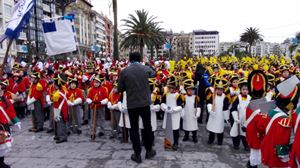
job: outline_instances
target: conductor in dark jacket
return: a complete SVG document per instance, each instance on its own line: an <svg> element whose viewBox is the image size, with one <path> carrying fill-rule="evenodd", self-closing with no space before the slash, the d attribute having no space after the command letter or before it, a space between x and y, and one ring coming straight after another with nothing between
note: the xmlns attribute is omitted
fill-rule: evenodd
<svg viewBox="0 0 300 168"><path fill-rule="evenodd" d="M151 94L148 79L155 76L155 72L149 66L145 66L140 63L141 57L140 53L134 52L129 54L129 58L130 64L128 67L121 71L119 81L118 88L118 92L122 92L126 91L127 99L127 105L130 123L131 126L130 131L130 137L133 145L134 153L131 157L132 160L138 163L142 163L141 156L141 150L139 130L139 115L142 119L143 123L145 132L144 138L144 145L146 149L146 154L145 158L150 159L156 155L156 151L152 150L153 136L151 124L151 114L150 110L151 100Z"/></svg>

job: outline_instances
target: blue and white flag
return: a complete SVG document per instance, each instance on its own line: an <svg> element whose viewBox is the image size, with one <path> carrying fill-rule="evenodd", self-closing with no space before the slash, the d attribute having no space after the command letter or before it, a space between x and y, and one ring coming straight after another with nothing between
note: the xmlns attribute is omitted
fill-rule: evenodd
<svg viewBox="0 0 300 168"><path fill-rule="evenodd" d="M47 21L44 21L43 25L44 37L46 45L46 49L47 55L51 56L70 52L76 51L77 47L76 40L74 25L74 16L64 16L64 17L54 20L51 19Z"/></svg>
<svg viewBox="0 0 300 168"><path fill-rule="evenodd" d="M13 13L11 18L6 27L5 35L6 37L3 39L1 38L2 41L7 37L10 39L16 39L19 37L20 33L25 26L29 23L30 15L30 11L35 4L35 0L19 0L15 5L13 9Z"/></svg>

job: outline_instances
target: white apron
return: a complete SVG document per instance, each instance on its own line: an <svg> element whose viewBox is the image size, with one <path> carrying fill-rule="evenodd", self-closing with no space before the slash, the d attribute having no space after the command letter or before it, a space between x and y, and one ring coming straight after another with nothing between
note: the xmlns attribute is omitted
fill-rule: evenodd
<svg viewBox="0 0 300 168"><path fill-rule="evenodd" d="M223 133L224 131L224 115L223 108L225 95L223 94L220 96L215 95L215 111L211 112L215 114L210 114L209 117L207 125L207 130L214 133Z"/></svg>
<svg viewBox="0 0 300 168"><path fill-rule="evenodd" d="M185 102L185 106L183 112L183 130L188 131L193 131L198 130L198 124L196 116L195 99L195 95L191 95L193 96L185 96L186 100Z"/></svg>
<svg viewBox="0 0 300 168"><path fill-rule="evenodd" d="M238 133L240 133L240 135L245 136L245 132L242 131L242 127L244 124L246 120L246 109L249 103L250 103L251 97L248 95L246 100L243 100L241 95L238 96L239 102L239 104L237 110L238 110L237 115L240 122L240 124L239 124L236 122L234 122L232 127L230 131L230 136L234 137L238 136ZM239 131L237 130L240 129Z"/></svg>
<svg viewBox="0 0 300 168"><path fill-rule="evenodd" d="M166 105L171 107L172 108L177 107L177 98L176 100L178 93L168 93L166 96ZM178 130L180 126L180 124L181 112L173 112L172 115L172 129L174 130ZM166 127L166 115L167 117L166 113L164 116L163 123L163 129L167 128Z"/></svg>

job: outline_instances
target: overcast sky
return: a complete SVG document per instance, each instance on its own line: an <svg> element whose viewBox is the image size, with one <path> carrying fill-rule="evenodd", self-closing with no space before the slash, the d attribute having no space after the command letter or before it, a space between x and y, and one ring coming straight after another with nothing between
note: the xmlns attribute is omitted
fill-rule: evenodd
<svg viewBox="0 0 300 168"><path fill-rule="evenodd" d="M295 33L300 31L300 0L118 0L118 11L119 29L122 29L123 22L119 21L128 17L129 12L133 14L135 10L143 9L148 10L150 14L158 17L158 21L162 21L161 27L167 30L171 29L175 32L191 32L194 30L202 29L207 30L216 30L220 32L220 41L238 41L240 34L244 31L246 27L255 27L259 28L261 33L264 37L264 41L275 42L283 42L283 40L289 37L293 37ZM109 5L112 0L91 0L94 7L93 9L106 15L111 18L113 17L112 6L109 10Z"/></svg>

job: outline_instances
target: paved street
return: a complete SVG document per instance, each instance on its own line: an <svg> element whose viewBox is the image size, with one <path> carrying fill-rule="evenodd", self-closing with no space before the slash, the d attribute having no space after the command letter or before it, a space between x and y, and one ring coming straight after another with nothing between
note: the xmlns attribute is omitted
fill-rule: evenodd
<svg viewBox="0 0 300 168"><path fill-rule="evenodd" d="M203 125L199 131L199 141L196 145L192 142L182 142L182 138L183 132L181 132L180 143L180 148L177 152L171 151L165 151L163 147L163 137L164 133L162 129L156 132L155 149L157 153L156 157L152 160L143 160L143 163L138 165L129 159L132 153L131 144L121 144L118 140L109 140L110 130L107 129L105 137L101 138L97 137L95 142L91 142L88 133L88 126L83 127L83 135L70 135L67 143L57 144L53 140L53 135L46 134L46 132L38 133L31 133L27 131L30 127L31 120L28 118L22 121L22 131L16 134L13 148L8 154L5 161L10 164L14 168L103 168L116 168L133 167L144 168L149 167L153 168L157 167L168 168L202 168L239 168L244 167L247 161L248 154L241 149L240 151L234 151L231 147L232 144L228 134L225 134L224 146L210 145L206 145L207 137L207 133ZM143 149L142 157L146 156ZM161 125L161 120L158 124ZM228 132L228 127L226 131Z"/></svg>

